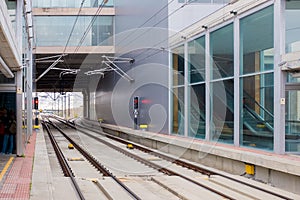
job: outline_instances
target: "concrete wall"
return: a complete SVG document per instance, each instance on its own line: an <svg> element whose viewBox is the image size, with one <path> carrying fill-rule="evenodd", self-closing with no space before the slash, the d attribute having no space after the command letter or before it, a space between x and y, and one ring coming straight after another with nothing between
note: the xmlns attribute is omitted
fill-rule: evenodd
<svg viewBox="0 0 300 200"><path fill-rule="evenodd" d="M162 9L167 4L167 0L157 0L153 1L149 0L115 0L115 34L114 38L115 42L115 56L134 59L134 63L117 63L117 66L127 73L134 81L129 81L124 78L114 71L106 73L100 81L95 78L91 78L91 83L98 83L95 96L96 100L96 113L97 117L103 119L105 122L132 128L134 127L133 118L133 97L136 96L140 97L140 106L138 120L138 124L145 124L149 125L149 130L156 132L168 133L168 75L169 71L168 64L168 52L163 49L167 47L168 41L168 22L167 20L168 8Z"/></svg>
<svg viewBox="0 0 300 200"><path fill-rule="evenodd" d="M183 3L178 3L178 1L175 1L169 0L170 4L169 5L169 11L168 11L170 16L169 19L169 29L175 31L180 31L187 27L188 27L201 19L225 5L220 3L216 4L208 3L191 3L184 6L183 7Z"/></svg>

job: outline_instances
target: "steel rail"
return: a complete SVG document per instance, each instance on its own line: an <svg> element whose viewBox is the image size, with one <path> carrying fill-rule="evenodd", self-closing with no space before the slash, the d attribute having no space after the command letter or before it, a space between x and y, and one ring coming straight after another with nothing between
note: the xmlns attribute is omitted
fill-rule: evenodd
<svg viewBox="0 0 300 200"><path fill-rule="evenodd" d="M81 200L85 200L85 198L82 193L80 188L77 183L74 177L75 177L71 170L71 169L66 160L62 152L53 135L50 129L46 123L42 122L42 125L46 130L48 134L53 147L59 162L62 168L64 175L65 176L70 178L75 189L78 195Z"/></svg>
<svg viewBox="0 0 300 200"><path fill-rule="evenodd" d="M168 169L156 164L149 161L119 147L108 142L93 135L86 132L84 132L81 130L75 129L100 142L124 154L127 156L132 158L158 171L170 176L177 176L182 178L199 186L208 190L225 198L231 200L235 200L235 198L229 196L213 188L201 183L194 180L188 177L178 173L172 170ZM72 124L71 127L74 127Z"/></svg>
<svg viewBox="0 0 300 200"><path fill-rule="evenodd" d="M135 199L137 200L141 200L141 198L139 197L124 184L107 169L100 163L91 155L79 145L71 138L63 132L63 130L50 121L50 124L62 134L69 142L73 144L73 145L88 161L104 175L110 177L117 183Z"/></svg>
<svg viewBox="0 0 300 200"><path fill-rule="evenodd" d="M147 153L154 155L183 167L199 172L208 176L215 175L217 175L230 180L244 185L258 190L286 200L294 200L291 198L283 195L260 187L243 181L227 175L221 173L210 171L212 170L205 169L193 164L177 159L175 159L171 157L161 153L153 151L150 149L137 144L133 144L133 143L120 138L116 136L111 135L107 133L103 132L96 131L92 129L88 129L96 133L107 137L116 141L118 141L124 144L132 143L133 147ZM61 119L56 119L75 129L77 129L77 127L75 126L81 126L79 125L74 125L65 121ZM111 130L108 128L103 128L106 129ZM83 132L83 130L80 131ZM83 127L86 128L88 127Z"/></svg>

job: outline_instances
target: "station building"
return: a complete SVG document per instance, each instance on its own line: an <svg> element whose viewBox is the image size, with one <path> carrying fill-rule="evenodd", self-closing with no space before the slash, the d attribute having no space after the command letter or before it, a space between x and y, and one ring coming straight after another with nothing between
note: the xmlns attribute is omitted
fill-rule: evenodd
<svg viewBox="0 0 300 200"><path fill-rule="evenodd" d="M14 137L13 153L19 155L23 155L27 141L31 134L32 128L29 132L26 128L27 126L27 108L30 107L30 114L32 109L31 100L26 101L27 97L27 92L31 93L31 81L28 82L26 76L30 72L32 60L31 52L33 39L32 22L31 7L30 2L21 0L6 0L0 2L0 80L0 98L1 116L6 115L14 115L17 123L16 134L12 137ZM0 145L2 151L3 136L2 134ZM32 123L30 119L28 124Z"/></svg>
<svg viewBox="0 0 300 200"><path fill-rule="evenodd" d="M80 1L33 1L37 41L35 50L36 64L36 91L82 91L84 95L84 116L92 120L102 120L107 123L132 128L136 125L147 125L149 131L194 138L206 141L229 144L231 146L251 148L274 152L278 154L290 153L300 153L299 134L298 68L299 44L297 20L299 5L298 1L268 0L245 0L231 1L227 0L187 1L163 1L153 4L137 1L108 1L101 7L101 11L96 13L102 1L92 4L89 0L80 8ZM134 123L133 97L139 97L140 103L138 118L138 124ZM103 63L112 61L118 67L108 72ZM57 79L62 71L52 70L54 62L55 68L68 69L63 72L73 72ZM95 23L88 29L90 19L95 17ZM128 62L115 59L120 57L125 58ZM118 68L123 69L121 73L114 73ZM112 58L108 61L103 60L103 56ZM78 25L72 27L76 20ZM87 63L87 57L92 58ZM49 69L48 74L42 74ZM151 83L151 78L157 80ZM72 28L75 30L69 35ZM45 56L51 59L44 60Z"/></svg>
<svg viewBox="0 0 300 200"><path fill-rule="evenodd" d="M297 22L299 15L300 1L262 0L257 1L239 0L230 3L181 31L177 34L170 38L171 47L170 64L175 73L170 76L170 86L173 90L170 102L171 116L169 124L171 133L197 138L208 141L215 141L228 144L271 151L279 154L288 153L299 153L300 149L299 130L299 49L299 22Z"/></svg>

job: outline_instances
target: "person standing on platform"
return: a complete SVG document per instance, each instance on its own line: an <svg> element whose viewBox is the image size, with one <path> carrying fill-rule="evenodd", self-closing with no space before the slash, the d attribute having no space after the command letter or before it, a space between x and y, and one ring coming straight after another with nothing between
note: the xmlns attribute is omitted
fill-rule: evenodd
<svg viewBox="0 0 300 200"><path fill-rule="evenodd" d="M2 149L1 153L4 154L6 153L7 143L8 145L9 134L10 136L9 131L10 124L9 121L7 114L7 110L5 108L3 111L2 123L4 124L4 136Z"/></svg>
<svg viewBox="0 0 300 200"><path fill-rule="evenodd" d="M3 141L5 132L5 126L3 120L3 114L4 108L1 108L0 111L0 149L2 150L3 145Z"/></svg>
<svg viewBox="0 0 300 200"><path fill-rule="evenodd" d="M16 134L16 123L15 116L13 112L11 112L9 122L10 125L9 130L9 145L8 152L6 153L11 154L13 153L14 143L14 138Z"/></svg>

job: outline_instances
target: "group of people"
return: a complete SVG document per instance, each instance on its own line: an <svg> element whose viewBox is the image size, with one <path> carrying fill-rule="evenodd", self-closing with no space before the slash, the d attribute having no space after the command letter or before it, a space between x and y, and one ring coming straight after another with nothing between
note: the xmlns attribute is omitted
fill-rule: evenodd
<svg viewBox="0 0 300 200"><path fill-rule="evenodd" d="M9 113L5 108L1 108L0 111L0 146L1 154L12 154L14 149L14 138L16 134L16 122L14 112L10 111Z"/></svg>

